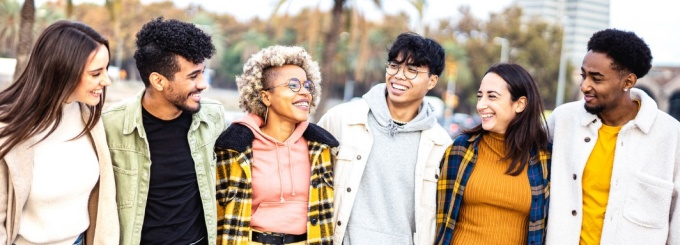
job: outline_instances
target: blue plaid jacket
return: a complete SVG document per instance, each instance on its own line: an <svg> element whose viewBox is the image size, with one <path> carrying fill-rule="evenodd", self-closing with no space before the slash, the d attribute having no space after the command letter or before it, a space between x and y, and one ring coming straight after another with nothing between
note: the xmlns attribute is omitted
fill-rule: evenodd
<svg viewBox="0 0 680 245"><path fill-rule="evenodd" d="M464 134L457 137L444 156L441 167L442 172L437 186L437 231L435 244L451 244L456 223L461 206L465 187L475 165L478 154L478 145L481 135L470 135ZM551 145L548 152L532 150L528 169L528 174L532 196L531 209L529 217L528 236L527 244L544 244L545 239L549 198Z"/></svg>

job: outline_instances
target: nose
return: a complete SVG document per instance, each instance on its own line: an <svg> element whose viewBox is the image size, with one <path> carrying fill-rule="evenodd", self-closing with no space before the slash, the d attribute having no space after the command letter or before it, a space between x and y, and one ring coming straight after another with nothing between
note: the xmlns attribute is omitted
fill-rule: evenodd
<svg viewBox="0 0 680 245"><path fill-rule="evenodd" d="M588 78L584 79L583 79L580 84L580 88L581 92L585 92L583 93L590 91L592 88L590 84L590 82Z"/></svg>
<svg viewBox="0 0 680 245"><path fill-rule="evenodd" d="M110 77L109 76L107 71L105 69L104 73L105 71L105 76L103 76L103 78L100 82L99 84L102 86L106 87L110 85L112 82Z"/></svg>
<svg viewBox="0 0 680 245"><path fill-rule="evenodd" d="M199 74L199 78L197 79L196 88L200 90L203 90L207 88L208 86L208 84L206 80L204 75L203 74Z"/></svg>
<svg viewBox="0 0 680 245"><path fill-rule="evenodd" d="M404 74L405 70L405 67L401 67L401 66L397 68L397 71L395 75L392 75L396 78L402 80L406 80L406 78Z"/></svg>

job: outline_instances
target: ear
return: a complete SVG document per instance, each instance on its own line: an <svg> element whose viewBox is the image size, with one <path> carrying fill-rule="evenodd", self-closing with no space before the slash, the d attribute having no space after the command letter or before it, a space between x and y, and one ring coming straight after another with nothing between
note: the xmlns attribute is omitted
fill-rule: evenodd
<svg viewBox="0 0 680 245"><path fill-rule="evenodd" d="M432 74L434 75L430 75L428 79L428 85L427 89L430 90L435 87L438 81L439 76Z"/></svg>
<svg viewBox="0 0 680 245"><path fill-rule="evenodd" d="M514 106L513 106L516 113L520 113L524 111L526 107L527 103L527 99L526 96L521 96L517 101L513 102Z"/></svg>
<svg viewBox="0 0 680 245"><path fill-rule="evenodd" d="M262 90L264 91L260 91L261 100L264 105L268 107L272 104L271 103L270 94L266 91Z"/></svg>
<svg viewBox="0 0 680 245"><path fill-rule="evenodd" d="M634 73L630 73L624 77L623 86L624 84L624 89L627 91L634 87L637 81L637 77Z"/></svg>
<svg viewBox="0 0 680 245"><path fill-rule="evenodd" d="M166 83L167 79L162 75L156 72L152 72L149 76L149 82L150 87L157 91L163 91L165 83Z"/></svg>

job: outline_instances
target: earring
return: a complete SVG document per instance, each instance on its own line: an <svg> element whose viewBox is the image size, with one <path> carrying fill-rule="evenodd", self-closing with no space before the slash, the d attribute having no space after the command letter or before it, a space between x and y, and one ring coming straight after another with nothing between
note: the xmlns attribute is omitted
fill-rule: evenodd
<svg viewBox="0 0 680 245"><path fill-rule="evenodd" d="M628 88L624 88L624 91L627 92L628 90Z"/></svg>
<svg viewBox="0 0 680 245"><path fill-rule="evenodd" d="M267 105L266 110L264 117L264 125L268 124L267 123L267 121L268 111L269 107Z"/></svg>

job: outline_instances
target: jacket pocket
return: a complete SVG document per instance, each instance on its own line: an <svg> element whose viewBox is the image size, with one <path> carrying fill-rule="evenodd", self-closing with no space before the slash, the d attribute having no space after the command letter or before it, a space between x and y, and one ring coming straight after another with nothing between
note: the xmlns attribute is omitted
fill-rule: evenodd
<svg viewBox="0 0 680 245"><path fill-rule="evenodd" d="M334 170L334 184L343 189L347 185L350 178L351 171L355 164L354 160L358 158L355 150L353 148L341 145L338 149L335 157Z"/></svg>
<svg viewBox="0 0 680 245"><path fill-rule="evenodd" d="M439 176L440 172L439 167L431 167L427 166L423 175L423 180L421 194L422 198L421 201L421 205L429 209L436 210L436 201L437 183Z"/></svg>
<svg viewBox="0 0 680 245"><path fill-rule="evenodd" d="M623 217L627 220L637 225L648 228L662 228L668 225L671 200L673 187L673 183L644 173L638 173L631 184L631 188L625 203L623 211Z"/></svg>
<svg viewBox="0 0 680 245"><path fill-rule="evenodd" d="M137 178L137 169L129 170L118 167L114 165L113 167L115 180L116 190L116 198L117 204L119 209L125 208L129 208L133 206L135 197L137 192L136 178Z"/></svg>

